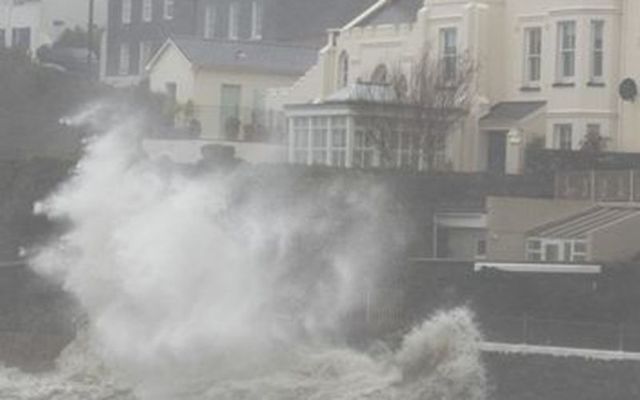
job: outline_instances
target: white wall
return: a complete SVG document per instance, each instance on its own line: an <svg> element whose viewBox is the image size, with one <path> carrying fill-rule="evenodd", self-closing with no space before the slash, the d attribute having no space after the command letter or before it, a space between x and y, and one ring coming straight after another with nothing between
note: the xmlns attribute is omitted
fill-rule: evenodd
<svg viewBox="0 0 640 400"><path fill-rule="evenodd" d="M194 67L175 46L171 45L160 57L149 72L150 86L152 92L165 93L167 83L172 82L177 83L177 103L184 104L191 100L196 108L196 117L200 121L202 129L202 137L211 139L215 138L219 139L224 137L224 133L220 131L221 124L220 119L221 93L223 85L239 85L241 89L241 118L243 123L249 123L255 106L260 105L266 112L266 103L261 104L257 96L264 97L269 89L292 85L300 76L296 76L225 69L199 68Z"/></svg>
<svg viewBox="0 0 640 400"><path fill-rule="evenodd" d="M89 0L49 0L29 1L22 3L14 4L14 0L0 0L0 29L5 29L6 46L12 43L12 29L28 27L31 29L31 52L34 53L39 47L53 43L66 28L72 29L79 25L86 29L88 22L88 9ZM106 23L106 14L107 0L95 0L94 18L97 25L103 27Z"/></svg>
<svg viewBox="0 0 640 400"><path fill-rule="evenodd" d="M33 54L43 44L49 43L46 40L47 35L42 28L42 6L40 2L29 2L18 5L14 5L12 0L4 0L0 5L0 28L5 30L5 46L11 46L13 38L12 31L15 28L30 28L31 34L31 43L30 50Z"/></svg>

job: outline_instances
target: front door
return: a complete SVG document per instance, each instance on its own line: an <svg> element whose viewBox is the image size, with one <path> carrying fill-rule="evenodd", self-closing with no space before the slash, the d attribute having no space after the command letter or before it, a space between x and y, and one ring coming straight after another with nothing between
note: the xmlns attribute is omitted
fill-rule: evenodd
<svg viewBox="0 0 640 400"><path fill-rule="evenodd" d="M488 131L488 159L487 168L488 172L499 174L504 174L506 170L506 155L507 131Z"/></svg>
<svg viewBox="0 0 640 400"><path fill-rule="evenodd" d="M221 90L220 128L224 138L234 140L239 139L241 127L240 113L241 91L241 85L231 85L223 84Z"/></svg>

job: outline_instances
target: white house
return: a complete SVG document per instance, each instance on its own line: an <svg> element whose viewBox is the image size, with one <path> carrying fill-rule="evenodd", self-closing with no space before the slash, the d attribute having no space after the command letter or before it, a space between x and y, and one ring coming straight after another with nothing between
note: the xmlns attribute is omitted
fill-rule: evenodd
<svg viewBox="0 0 640 400"><path fill-rule="evenodd" d="M293 45L270 43L259 41L235 41L189 37L174 37L167 40L147 65L150 87L153 92L167 94L177 105L177 122L187 124L196 123L198 132L193 133L205 139L266 140L266 130L269 119L265 112L264 99L267 88L293 84L315 61L317 57L315 49Z"/></svg>
<svg viewBox="0 0 640 400"><path fill-rule="evenodd" d="M640 104L633 101L637 93L635 82L640 78L640 24L640 2L635 0L381 0L341 29L331 32L328 45L320 51L318 63L299 81L291 87L279 90L268 100L271 108L286 110L289 122L290 162L297 162L362 166L355 155L366 147L358 137L356 122L346 122L346 139L331 143L331 128L314 130L314 122L347 115L348 107L334 100L346 87L355 90L359 82L375 80L380 71L399 70L409 77L416 60L427 47L445 64L464 56L472 60L477 68L473 84L474 100L467 118L450 133L443 156L451 168L460 171L492 170L497 172L516 173L521 171L525 146L536 141L551 149L580 149L587 134L604 138L608 151L640 152L640 135L636 131L640 123ZM329 156L334 148L347 153L346 162ZM621 98L618 88L623 80L626 100ZM407 149L397 146L398 157Z"/></svg>
<svg viewBox="0 0 640 400"><path fill-rule="evenodd" d="M89 18L89 0L0 0L0 47L16 47L28 50L33 54L42 46L52 44L64 30L78 27L87 28ZM106 21L106 1L95 0L94 17L94 23L99 26L103 26Z"/></svg>

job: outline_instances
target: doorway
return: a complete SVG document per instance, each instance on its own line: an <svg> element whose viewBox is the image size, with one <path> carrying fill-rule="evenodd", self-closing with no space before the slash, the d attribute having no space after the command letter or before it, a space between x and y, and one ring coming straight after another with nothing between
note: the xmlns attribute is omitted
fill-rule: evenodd
<svg viewBox="0 0 640 400"><path fill-rule="evenodd" d="M504 174L506 171L506 160L507 138L507 131L488 131L488 146L487 171L496 174Z"/></svg>

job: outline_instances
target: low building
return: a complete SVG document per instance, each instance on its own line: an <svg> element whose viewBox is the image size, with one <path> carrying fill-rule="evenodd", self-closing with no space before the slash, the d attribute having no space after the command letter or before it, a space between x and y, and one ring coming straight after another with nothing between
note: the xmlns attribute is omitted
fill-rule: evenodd
<svg viewBox="0 0 640 400"><path fill-rule="evenodd" d="M640 230L640 205L636 203L597 203L576 200L488 197L486 209L473 212L442 212L435 215L434 236L437 250L436 257L463 260L520 263L605 263L626 262L632 260L640 254L636 243Z"/></svg>
<svg viewBox="0 0 640 400"><path fill-rule="evenodd" d="M212 139L264 141L279 140L269 135L267 127L269 123L264 104L264 95L267 89L274 86L292 84L316 59L315 49L294 45L247 41L236 41L205 39L190 37L175 37L168 40L149 63L148 68L150 87L153 92L165 93L171 102L175 103L175 115L171 118L178 128L191 129L191 136Z"/></svg>

